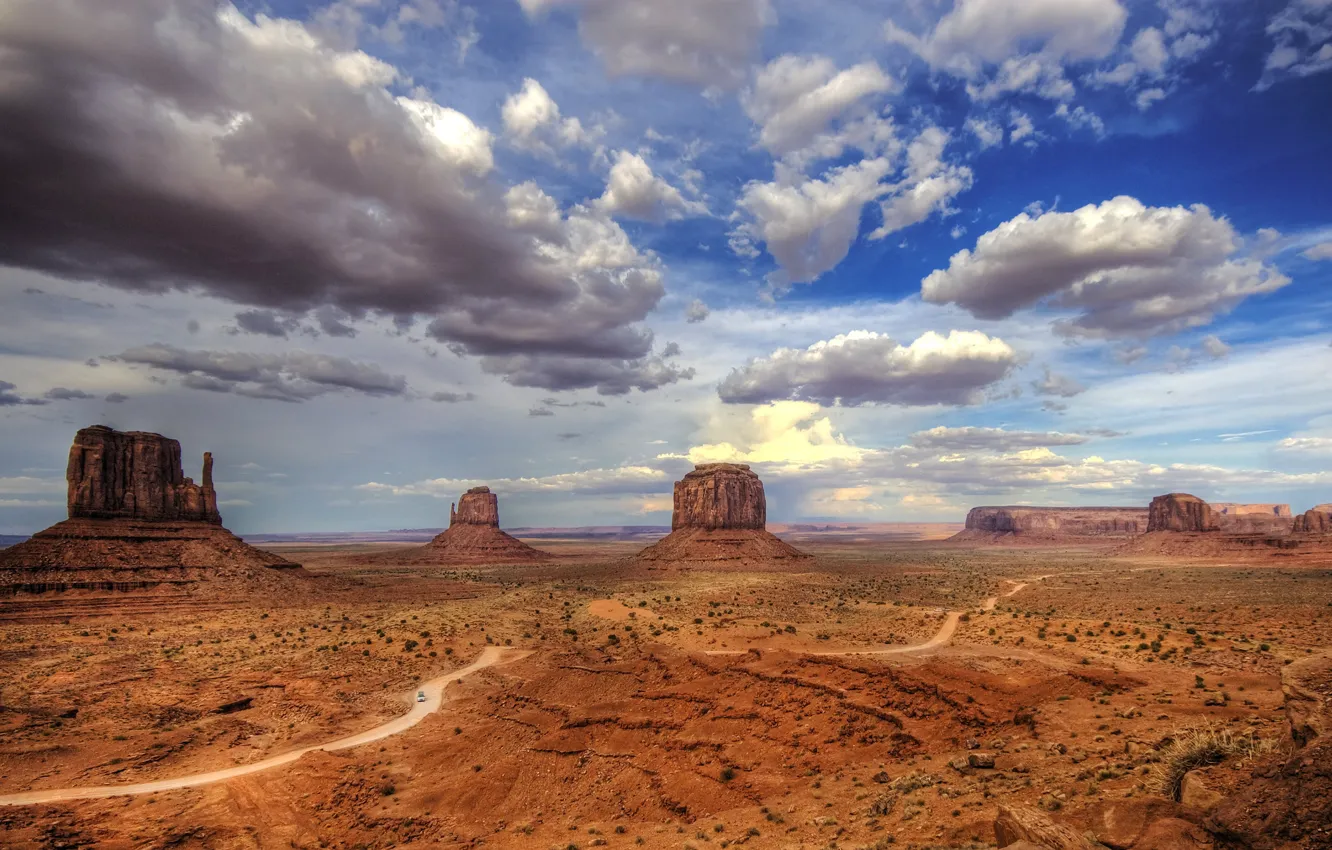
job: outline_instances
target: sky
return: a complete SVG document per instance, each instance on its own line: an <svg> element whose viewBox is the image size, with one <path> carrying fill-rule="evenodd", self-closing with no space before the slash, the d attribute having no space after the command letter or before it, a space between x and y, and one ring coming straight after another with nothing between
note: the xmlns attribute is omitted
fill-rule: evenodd
<svg viewBox="0 0 1332 850"><path fill-rule="evenodd" d="M1211 501L1288 502L1299 512L1332 498L1332 2L1328 0L605 0L238 0L8 0L0 29L0 533L29 533L64 518L64 464L74 431L95 423L180 439L189 476L211 450L225 524L242 533L442 527L458 493L484 483L499 492L504 526L667 525L673 482L697 462L748 462L763 476L772 520L959 521L974 504L1144 505L1158 493L1186 491Z"/></svg>

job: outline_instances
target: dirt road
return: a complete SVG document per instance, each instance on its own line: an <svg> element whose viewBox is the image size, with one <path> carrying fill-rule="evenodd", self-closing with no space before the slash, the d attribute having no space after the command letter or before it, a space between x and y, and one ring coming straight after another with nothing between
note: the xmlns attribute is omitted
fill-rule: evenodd
<svg viewBox="0 0 1332 850"><path fill-rule="evenodd" d="M407 730L441 707L446 686L471 674L492 666L517 660L529 653L500 647L488 647L468 666L423 683L406 696L411 702L410 712L366 731L322 744L309 746L252 763L215 771L136 784L43 790L0 796L0 806L10 806L151 793L206 785L270 769L293 762L308 752L341 750L379 740ZM426 694L425 702L415 702L418 689Z"/></svg>

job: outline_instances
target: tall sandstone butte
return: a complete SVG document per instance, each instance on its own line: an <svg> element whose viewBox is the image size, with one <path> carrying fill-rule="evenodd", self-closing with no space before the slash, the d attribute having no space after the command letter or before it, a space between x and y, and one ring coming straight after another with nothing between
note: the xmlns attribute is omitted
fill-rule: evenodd
<svg viewBox="0 0 1332 850"><path fill-rule="evenodd" d="M1200 498L1187 494L1173 493L1166 495L1158 496L1153 499L1148 510L1148 532L1212 532L1218 530L1218 524L1210 506Z"/></svg>
<svg viewBox="0 0 1332 850"><path fill-rule="evenodd" d="M761 480L747 465L723 463L701 464L675 484L671 534L639 553L639 561L684 565L760 566L807 560L810 556L785 543L766 530L766 498Z"/></svg>
<svg viewBox="0 0 1332 850"><path fill-rule="evenodd" d="M180 442L155 433L143 432L120 432L101 425L78 430L70 451L67 469L69 518L146 520L151 521L195 521L222 525L213 484L211 452L204 455L201 485L183 475Z"/></svg>
<svg viewBox="0 0 1332 850"><path fill-rule="evenodd" d="M523 563L548 560L554 556L534 548L499 529L498 497L488 487L482 486L469 489L450 510L450 526L424 546L400 556L394 556L395 562L415 564L466 564L470 565Z"/></svg>
<svg viewBox="0 0 1332 850"><path fill-rule="evenodd" d="M203 581L234 580L238 590L289 587L288 579L271 578L269 567L304 576L296 564L245 543L223 527L212 477L212 455L205 452L201 485L182 475L180 444L175 440L149 432L120 432L104 426L94 426L77 431L67 463L67 519L0 553L0 594L69 590L145 590L180 589Z"/></svg>

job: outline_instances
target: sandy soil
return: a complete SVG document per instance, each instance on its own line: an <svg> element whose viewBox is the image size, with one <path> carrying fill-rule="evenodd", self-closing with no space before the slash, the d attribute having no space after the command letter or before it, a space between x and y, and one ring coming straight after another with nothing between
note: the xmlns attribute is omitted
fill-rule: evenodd
<svg viewBox="0 0 1332 850"><path fill-rule="evenodd" d="M1332 642L1332 564L1254 558L1246 562L1127 556L1105 547L969 548L946 544L842 540L801 545L820 557L800 573L645 571L624 564L636 543L541 542L560 559L544 566L451 569L358 564L356 556L393 547L283 547L280 552L330 580L319 599L145 599L131 595L0 602L0 795L173 781L215 771L253 771L197 787L0 808L0 845L9 847L450 847L684 846L859 847L884 842L950 847L994 841L990 825L999 802L1041 805L1072 818L1104 801L1155 793L1151 775L1159 745L1179 727L1205 720L1276 739L1283 734L1278 677L1282 665ZM422 681L438 683L509 647L508 663L472 671L426 712L403 701ZM994 770L957 770L948 764L976 749L997 755ZM317 749L377 729L392 733L334 751ZM1214 782L1240 781L1243 772L1222 764Z"/></svg>

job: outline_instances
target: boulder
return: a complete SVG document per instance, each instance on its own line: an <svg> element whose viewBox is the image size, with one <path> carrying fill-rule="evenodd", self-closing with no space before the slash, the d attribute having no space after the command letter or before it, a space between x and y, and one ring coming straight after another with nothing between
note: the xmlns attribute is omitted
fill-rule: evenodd
<svg viewBox="0 0 1332 850"><path fill-rule="evenodd" d="M1048 850L1094 850L1095 844L1069 827L1056 823L1040 810L1025 807L1000 805L994 824L997 847L1006 848L1020 842L1026 842Z"/></svg>
<svg viewBox="0 0 1332 850"><path fill-rule="evenodd" d="M1180 788L1180 803L1185 806L1202 811L1209 811L1224 799L1224 795L1208 787L1201 774L1197 771L1189 771L1182 778Z"/></svg>
<svg viewBox="0 0 1332 850"><path fill-rule="evenodd" d="M1178 818L1165 818L1151 823L1133 846L1133 850L1208 850L1214 846L1213 838L1203 829L1189 821Z"/></svg>
<svg viewBox="0 0 1332 850"><path fill-rule="evenodd" d="M694 565L763 567L807 560L811 557L785 543L766 530L766 499L761 479L746 465L717 463L699 465L675 485L671 534L639 553L636 560L658 564L685 566Z"/></svg>
<svg viewBox="0 0 1332 850"><path fill-rule="evenodd" d="M1115 850L1127 850L1135 845L1153 823L1162 819L1179 817L1181 813L1179 805L1172 801L1153 796L1141 796L1129 798L1108 800L1096 805L1090 813L1092 831L1099 842Z"/></svg>
<svg viewBox="0 0 1332 850"><path fill-rule="evenodd" d="M1208 504L1198 497L1186 494L1176 493L1155 497L1148 508L1148 532L1208 532L1218 530L1218 525Z"/></svg>
<svg viewBox="0 0 1332 850"><path fill-rule="evenodd" d="M1284 699L1284 707L1292 739L1300 746L1306 746L1318 739L1332 735L1332 653L1303 658L1282 668L1281 683Z"/></svg>
<svg viewBox="0 0 1332 850"><path fill-rule="evenodd" d="M212 453L204 454L202 485L183 475L180 442L155 433L141 432L120 432L105 426L93 426L78 431L70 451L67 468L69 518L198 521L221 525L212 478Z"/></svg>

